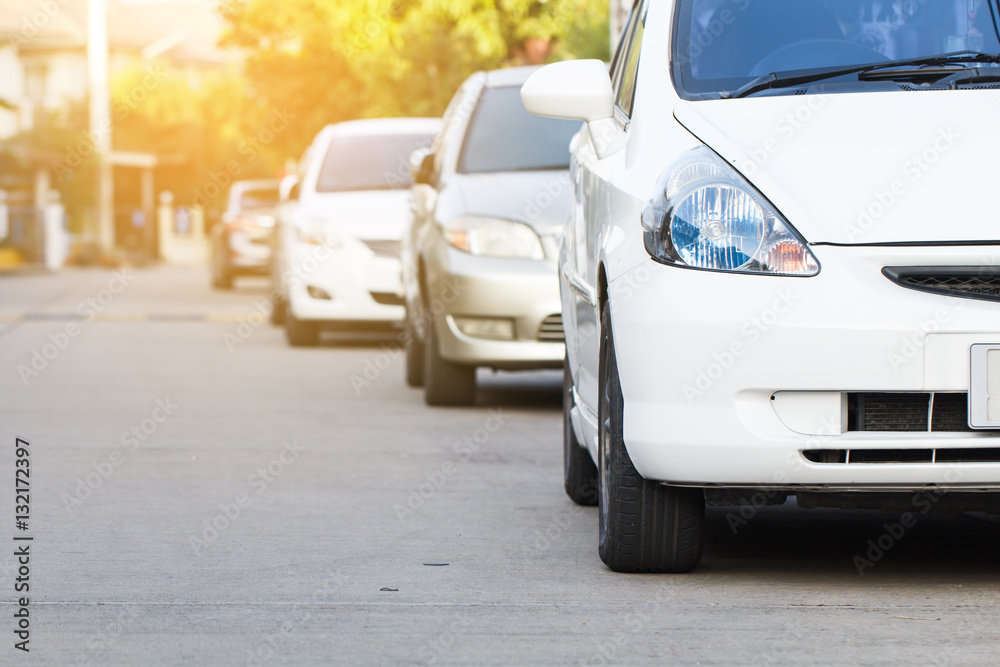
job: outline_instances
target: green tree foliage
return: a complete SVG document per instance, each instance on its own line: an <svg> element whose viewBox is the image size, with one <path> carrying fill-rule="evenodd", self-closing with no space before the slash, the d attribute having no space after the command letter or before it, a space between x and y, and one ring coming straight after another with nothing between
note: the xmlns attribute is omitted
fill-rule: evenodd
<svg viewBox="0 0 1000 667"><path fill-rule="evenodd" d="M172 190L180 204L202 203L206 200L221 200L227 181L249 178L275 176L282 164L279 151L272 150L274 131L260 139L256 136L267 126L269 110L252 93L244 76L237 68L198 73L195 87L189 72L171 69L164 63L146 63L120 72L114 79L112 94L113 142L116 150L154 153L167 165L158 170L158 190Z"/></svg>
<svg viewBox="0 0 1000 667"><path fill-rule="evenodd" d="M440 115L460 83L473 71L529 63L524 46L530 40L549 42L551 58L608 57L607 0L381 0L290 0L279 4L264 0L241 0L227 4L224 11L230 27L226 42L248 50L247 73L255 92L270 105L288 107L297 119L297 129L281 138L281 146L296 156L323 125L357 117Z"/></svg>
<svg viewBox="0 0 1000 667"><path fill-rule="evenodd" d="M608 58L607 0L242 0L229 0L220 6L228 27L223 44L241 49L246 55L244 66L209 70L173 69L164 61L142 61L115 74L112 83L112 138L114 150L152 153L178 164L157 169L157 190L171 190L181 204L201 203L220 206L227 180L277 176L288 158L297 159L323 125L349 119L386 116L433 116L441 114L460 83L472 72L531 62L526 43L542 44L541 57L549 60L579 57ZM36 129L26 140L55 155L55 178L77 228L94 203L95 169L84 101Z"/></svg>
<svg viewBox="0 0 1000 667"><path fill-rule="evenodd" d="M232 27L225 43L245 49L249 54L245 67L249 96L276 110L286 111L297 121L275 141L274 149L283 150L286 155L298 155L326 122L336 122L350 117L350 104L363 106L367 103L365 82L351 66L342 39L349 31L355 4L324 0L294 0L290 2L275 3L264 0L246 0L225 5L222 10Z"/></svg>

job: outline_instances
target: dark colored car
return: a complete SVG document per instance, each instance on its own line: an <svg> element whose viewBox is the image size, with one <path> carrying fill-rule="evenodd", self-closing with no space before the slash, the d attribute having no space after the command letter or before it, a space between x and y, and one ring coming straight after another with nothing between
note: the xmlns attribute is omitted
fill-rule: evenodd
<svg viewBox="0 0 1000 667"><path fill-rule="evenodd" d="M272 180L236 181L231 187L227 209L219 222L214 225L211 234L211 276L213 288L222 289L231 289L235 278L242 275L268 275L271 256L271 236L275 222L274 209L279 201L279 182Z"/></svg>

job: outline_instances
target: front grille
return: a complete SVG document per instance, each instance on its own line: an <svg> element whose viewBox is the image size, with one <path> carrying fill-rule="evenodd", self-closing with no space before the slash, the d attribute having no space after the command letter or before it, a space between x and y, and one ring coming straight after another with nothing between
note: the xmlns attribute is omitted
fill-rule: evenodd
<svg viewBox="0 0 1000 667"><path fill-rule="evenodd" d="M1000 266L958 266L956 267L885 267L881 272L888 278L900 286L920 291L955 297L996 301L1000 301Z"/></svg>
<svg viewBox="0 0 1000 667"><path fill-rule="evenodd" d="M405 304L404 298L398 294L385 292L370 292L371 296L376 303L383 305L398 305L400 306Z"/></svg>
<svg viewBox="0 0 1000 667"><path fill-rule="evenodd" d="M891 393L857 392L848 394L848 431L889 432L972 432L968 424L968 393ZM803 458L813 463L826 464L889 464L1000 463L1000 448L993 447L941 448L919 447L915 448L875 449L815 449L802 451Z"/></svg>
<svg viewBox="0 0 1000 667"><path fill-rule="evenodd" d="M376 256L395 258L400 257L400 249L401 243L396 240L361 240Z"/></svg>
<svg viewBox="0 0 1000 667"><path fill-rule="evenodd" d="M848 394L848 431L888 432L968 432L973 430L968 426L968 395L964 393L880 393L858 392Z"/></svg>
<svg viewBox="0 0 1000 667"><path fill-rule="evenodd" d="M803 450L802 455L810 462L824 464L905 464L922 463L926 464L983 463L1000 463L1000 448L914 448L912 449L876 449L856 450L843 449Z"/></svg>
<svg viewBox="0 0 1000 667"><path fill-rule="evenodd" d="M565 342L565 336L561 314L554 314L545 318L539 328L537 339L540 341L549 342Z"/></svg>
<svg viewBox="0 0 1000 667"><path fill-rule="evenodd" d="M968 393L934 393L933 398L933 415L931 431L936 432L965 432L972 431L968 424Z"/></svg>

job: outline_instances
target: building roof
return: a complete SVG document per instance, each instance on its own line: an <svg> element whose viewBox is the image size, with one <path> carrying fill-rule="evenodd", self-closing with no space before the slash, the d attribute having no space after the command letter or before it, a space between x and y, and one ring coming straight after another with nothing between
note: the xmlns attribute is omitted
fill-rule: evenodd
<svg viewBox="0 0 1000 667"><path fill-rule="evenodd" d="M108 20L108 38L110 51L140 52L147 49L174 60L208 63L222 63L234 60L235 54L217 46L223 27L223 19L211 3L194 0L155 0L140 2L129 2L125 0L106 0ZM37 0L0 0L0 36L17 44L22 52L79 49L86 48L87 2L79 0L50 0L44 3Z"/></svg>

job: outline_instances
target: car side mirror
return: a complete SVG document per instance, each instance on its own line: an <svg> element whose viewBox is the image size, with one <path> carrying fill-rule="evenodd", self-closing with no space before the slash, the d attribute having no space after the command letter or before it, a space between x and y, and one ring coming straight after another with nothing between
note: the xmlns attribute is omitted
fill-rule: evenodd
<svg viewBox="0 0 1000 667"><path fill-rule="evenodd" d="M586 122L598 158L604 158L621 148L624 135L614 119L614 94L606 64L599 60L577 60L560 62L545 66L530 76L521 88L521 97L526 110L535 115Z"/></svg>
<svg viewBox="0 0 1000 667"><path fill-rule="evenodd" d="M434 171L435 153L429 149L425 148L416 150L410 157L409 164L412 179L415 184L424 185L431 185Z"/></svg>

